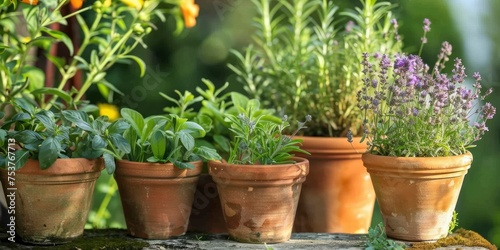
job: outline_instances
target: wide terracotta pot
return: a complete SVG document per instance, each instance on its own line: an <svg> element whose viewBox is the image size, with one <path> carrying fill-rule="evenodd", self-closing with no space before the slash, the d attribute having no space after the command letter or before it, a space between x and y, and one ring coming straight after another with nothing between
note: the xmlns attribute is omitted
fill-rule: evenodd
<svg viewBox="0 0 500 250"><path fill-rule="evenodd" d="M208 173L202 173L199 178L196 188L192 209L189 221L188 231L204 233L227 233L218 192L216 184Z"/></svg>
<svg viewBox="0 0 500 250"><path fill-rule="evenodd" d="M226 225L229 235L237 241L252 243L270 243L283 242L290 239L295 215L302 185L309 170L309 163L306 159L294 158L297 163L278 165L239 165L216 161L209 161L209 173L217 184Z"/></svg>
<svg viewBox="0 0 500 250"><path fill-rule="evenodd" d="M362 155L363 162L371 176L380 208L387 236L394 239L409 241L427 241L436 240L446 236L459 195L464 177L470 167L473 158L470 153L458 156L442 157L392 157L367 154Z"/></svg>
<svg viewBox="0 0 500 250"><path fill-rule="evenodd" d="M8 217L15 216L15 232L24 242L36 244L56 244L65 243L82 235L92 200L96 180L100 175L104 166L101 159L92 160L79 158L71 159L57 159L54 164L45 170L41 170L38 161L30 159L23 167L16 171L14 176L10 171L10 177L15 177L9 180L9 172L5 169L0 170L2 185L8 206L12 207L15 213L9 213ZM8 226L9 231L12 226Z"/></svg>
<svg viewBox="0 0 500 250"><path fill-rule="evenodd" d="M303 186L295 220L294 231L299 232L355 233L367 233L371 223L375 201L375 195L369 175L363 165L361 157L368 147L365 143L359 143L360 138L354 138L352 145L348 143L346 138L320 137L306 137L298 136L294 138L303 139L301 148L307 151L312 155L297 154L297 156L307 158L310 163L310 172Z"/></svg>
<svg viewBox="0 0 500 250"><path fill-rule="evenodd" d="M135 162L123 160L118 161L114 176L117 182L128 232L131 236L148 239L165 239L175 236L183 235L187 229L197 181L202 169L202 161L191 162L196 167L193 169L180 169L169 163L164 164Z"/></svg>

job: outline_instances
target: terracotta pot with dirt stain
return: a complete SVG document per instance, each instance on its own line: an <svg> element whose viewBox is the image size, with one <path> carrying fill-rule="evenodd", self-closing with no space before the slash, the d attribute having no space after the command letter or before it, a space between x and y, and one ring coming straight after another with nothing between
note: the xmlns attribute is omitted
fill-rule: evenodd
<svg viewBox="0 0 500 250"><path fill-rule="evenodd" d="M383 219L387 236L394 239L409 241L430 241L439 239L446 236L459 195L464 177L470 167L473 157L469 152L463 155L446 157L394 157L364 154L362 159L372 179Z"/></svg>
<svg viewBox="0 0 500 250"><path fill-rule="evenodd" d="M4 169L0 170L1 179L8 206L15 206L15 214L8 214L15 217L15 232L24 242L36 244L56 244L65 243L82 235L92 200L95 183L104 167L101 159L90 160L81 158L57 159L54 164L45 170L41 170L38 161L30 159L25 165L13 174Z"/></svg>
<svg viewBox="0 0 500 250"><path fill-rule="evenodd" d="M359 143L360 138L354 138L352 145L348 143L346 138L320 137L306 137L298 136L294 138L303 139L301 148L312 155L295 154L310 161L310 173L303 185L294 226L294 232L316 232L339 233L367 233L371 223L375 201L375 195L370 178L361 160L362 153L366 151L368 145Z"/></svg>
<svg viewBox="0 0 500 250"><path fill-rule="evenodd" d="M297 205L303 183L309 170L309 162L302 158L293 158L297 162L293 164L271 165L239 165L216 161L209 161L209 173L217 184L222 208L228 233L234 239L241 242L258 243L270 243L283 242L290 239Z"/></svg>
<svg viewBox="0 0 500 250"><path fill-rule="evenodd" d="M117 182L122 204L128 232L131 236L148 239L167 239L173 236L177 236L185 234L188 226L188 222L198 179L202 169L202 161L191 162L196 167L193 169L180 169L169 163L163 164L153 163L134 162L123 160L117 161L117 167L114 175Z"/></svg>

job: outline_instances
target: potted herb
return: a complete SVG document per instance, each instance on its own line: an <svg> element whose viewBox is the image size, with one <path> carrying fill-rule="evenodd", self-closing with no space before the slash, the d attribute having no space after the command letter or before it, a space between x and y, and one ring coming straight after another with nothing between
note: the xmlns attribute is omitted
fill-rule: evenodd
<svg viewBox="0 0 500 250"><path fill-rule="evenodd" d="M483 92L480 82L481 78L479 73L473 73L474 84L470 87L466 85L465 68L459 58L455 58L453 68L450 75L442 72L451 54L451 44L444 42L435 65L431 68L417 55L398 55L394 57L382 55L379 59L380 70L375 70L368 59L370 55L364 53L364 85L358 97L359 108L368 115L364 126L369 148L362 158L364 164L371 176L383 218L387 236L397 239L411 241L421 241L436 240L447 235L464 177L470 167L473 158L468 149L487 132L486 121L492 119L497 110L489 103L483 103L484 98L491 93L491 89ZM430 22L426 19L424 23L424 32L430 30ZM422 41L426 42L425 33Z"/></svg>
<svg viewBox="0 0 500 250"><path fill-rule="evenodd" d="M117 182L129 235L136 237L151 239L163 239L184 234L187 228L197 182L203 166L203 160L221 159L215 150L204 146L195 146L195 139L205 136L205 130L198 124L176 115L158 116L152 116L145 118L139 113L131 109L125 108L120 111L122 116L131 126L124 132L124 136L131 146L130 152L124 155L124 160L118 160L114 175Z"/></svg>
<svg viewBox="0 0 500 250"><path fill-rule="evenodd" d="M307 180L304 184L294 227L296 231L317 232L367 233L372 217L375 196L368 174L361 163L361 154L368 146L364 143L348 144L344 138L350 129L355 136L362 136L362 112L356 108L356 96L362 85L362 52L394 54L401 51L401 43L397 34L397 23L392 18L391 10L394 6L387 2L378 2L374 0L361 0L362 7L340 13L344 19L340 19L337 6L330 1L324 0L298 0L290 1L254 0L255 5L258 9L256 17L254 43L247 47L243 53L235 52L238 62L230 66L244 85L246 91L252 96L262 100L265 106L276 107L278 115L289 114L296 118L311 114L312 118L307 130L299 132L303 141L302 148L312 154L310 156L300 155L309 159L311 166L310 173Z"/></svg>
<svg viewBox="0 0 500 250"><path fill-rule="evenodd" d="M83 234L84 227L90 207L96 179L100 176L103 165L103 160L109 172L114 170L114 158L119 158L122 153L129 152L130 147L121 134L128 126L122 119L111 123L104 117L95 118L82 111L67 110L57 113L39 109L23 99L17 99L12 102L18 113L6 121L0 130L0 172L2 184L5 193L10 201L14 200L15 204L11 216L15 216L15 231L24 242L39 244L54 244L66 242Z"/></svg>
<svg viewBox="0 0 500 250"><path fill-rule="evenodd" d="M255 243L269 243L286 241L290 238L302 184L308 173L308 161L303 158L293 157L292 152L305 152L298 147L300 140L281 134L289 125L286 116L281 120L276 117L267 115L261 108L258 100L252 99L245 103L235 104L240 113L237 115L227 114L226 119L230 124L232 139L231 147L227 161L208 161L209 173L217 184L221 204L227 229L230 236L237 241ZM305 122L300 122L297 131L305 127ZM309 116L306 121L310 120Z"/></svg>

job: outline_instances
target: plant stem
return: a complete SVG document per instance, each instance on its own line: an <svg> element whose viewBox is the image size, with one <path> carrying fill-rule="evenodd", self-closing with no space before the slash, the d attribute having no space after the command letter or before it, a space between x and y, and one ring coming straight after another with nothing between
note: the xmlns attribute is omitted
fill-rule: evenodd
<svg viewBox="0 0 500 250"><path fill-rule="evenodd" d="M96 228L100 228L100 227L99 223L101 219L103 219L107 210L107 208L117 189L117 184L113 177L114 176L110 176L108 182L108 189L105 196L102 201L97 212L93 222L93 227Z"/></svg>

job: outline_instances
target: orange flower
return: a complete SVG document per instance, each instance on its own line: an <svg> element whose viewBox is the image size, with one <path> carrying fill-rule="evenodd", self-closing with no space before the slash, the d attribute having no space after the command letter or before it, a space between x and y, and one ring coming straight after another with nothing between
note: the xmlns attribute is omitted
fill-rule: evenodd
<svg viewBox="0 0 500 250"><path fill-rule="evenodd" d="M83 0L70 0L70 5L71 3L72 8L76 10L81 8L83 4Z"/></svg>
<svg viewBox="0 0 500 250"><path fill-rule="evenodd" d="M195 4L194 0L181 0L180 7L182 14L184 18L185 26L188 28L194 27L196 24L196 17L198 17L199 11L199 5Z"/></svg>
<svg viewBox="0 0 500 250"><path fill-rule="evenodd" d="M37 0L21 0L21 2L26 3L32 5L37 5L39 1Z"/></svg>

